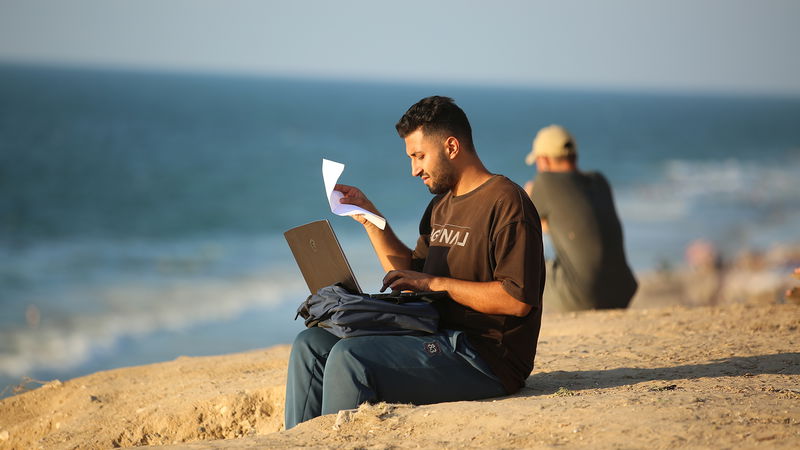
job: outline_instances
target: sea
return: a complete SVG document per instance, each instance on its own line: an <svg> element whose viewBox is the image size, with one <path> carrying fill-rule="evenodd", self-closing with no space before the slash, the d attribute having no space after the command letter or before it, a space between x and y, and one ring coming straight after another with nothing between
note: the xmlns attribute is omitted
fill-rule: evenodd
<svg viewBox="0 0 800 450"><path fill-rule="evenodd" d="M488 168L523 185L535 172L523 163L537 129L555 123L568 127L577 139L581 169L602 171L612 184L625 235L628 257L637 273L682 263L687 243L704 238L731 255L743 248L761 249L800 242L800 98L796 97L476 86L441 83L394 83L4 65L0 66L0 394L8 397L23 380L64 380L97 371L169 360L180 356L213 355L290 343L303 324L294 314L308 291L282 235L288 228L319 219L330 220L364 289L377 291L383 274L360 225L350 218L334 216L327 205L321 172L323 157L346 164L340 182L361 187L409 246L415 242L419 219L432 194L414 177L394 125L409 106L427 95L452 96L470 118L478 153Z"/></svg>

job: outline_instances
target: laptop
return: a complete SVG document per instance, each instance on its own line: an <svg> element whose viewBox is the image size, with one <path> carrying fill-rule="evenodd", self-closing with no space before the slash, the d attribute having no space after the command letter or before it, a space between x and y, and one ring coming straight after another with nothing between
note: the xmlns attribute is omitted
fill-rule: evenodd
<svg viewBox="0 0 800 450"><path fill-rule="evenodd" d="M415 301L431 301L448 296L446 291L415 292L396 292L381 294L367 294L363 292L358 282L335 234L328 220L320 220L290 229L283 234L311 293L316 293L320 288L338 283L350 292L367 295L374 298L400 303Z"/></svg>

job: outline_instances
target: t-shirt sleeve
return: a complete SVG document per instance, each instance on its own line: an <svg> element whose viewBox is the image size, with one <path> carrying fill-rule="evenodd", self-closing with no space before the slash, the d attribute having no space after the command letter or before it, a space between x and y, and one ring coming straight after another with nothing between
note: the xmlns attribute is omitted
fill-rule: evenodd
<svg viewBox="0 0 800 450"><path fill-rule="evenodd" d="M526 222L515 222L507 225L498 231L495 236L493 246L493 254L495 261L494 279L502 282L503 289L517 300L533 305L537 305L540 297L543 279L540 275L544 269L542 256L542 238L537 224L533 224Z"/></svg>
<svg viewBox="0 0 800 450"><path fill-rule="evenodd" d="M425 261L427 258L430 244L431 224L431 218L433 207L441 197L437 196L429 203L420 221L419 230L420 234L415 247L412 253L412 270L422 271Z"/></svg>
<svg viewBox="0 0 800 450"><path fill-rule="evenodd" d="M411 270L422 272L424 267L425 261L427 259L429 246L429 235L422 236L422 234L418 239L415 249L412 252Z"/></svg>

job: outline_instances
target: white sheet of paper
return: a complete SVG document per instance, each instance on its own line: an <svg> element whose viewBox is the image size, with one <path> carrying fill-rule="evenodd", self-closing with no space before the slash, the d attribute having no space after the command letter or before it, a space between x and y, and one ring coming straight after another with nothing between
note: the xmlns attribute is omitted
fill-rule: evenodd
<svg viewBox="0 0 800 450"><path fill-rule="evenodd" d="M382 230L385 228L386 220L382 217L372 213L364 209L353 205L340 203L343 194L333 189L337 183L338 179L344 171L345 165L340 163L322 158L322 172L325 189L331 210L335 214L342 216L364 215L366 219Z"/></svg>

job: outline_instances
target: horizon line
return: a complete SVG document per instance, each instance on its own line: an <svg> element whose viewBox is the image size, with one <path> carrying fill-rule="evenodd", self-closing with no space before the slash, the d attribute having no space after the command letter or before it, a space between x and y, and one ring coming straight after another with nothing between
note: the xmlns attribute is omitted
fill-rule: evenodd
<svg viewBox="0 0 800 450"><path fill-rule="evenodd" d="M0 59L0 67L10 67L40 69L152 74L221 77L251 79L322 82L381 84L414 86L418 85L445 84L453 87L502 89L507 90L547 90L580 93L599 93L622 94L700 96L713 97L754 97L793 100L800 100L800 92L789 91L746 89L672 86L605 84L592 84L550 83L546 82L530 83L508 80L445 80L440 78L374 77L367 76L361 77L350 74L329 74L324 76L313 73L266 71L251 69L229 69L202 67L169 67L145 64L106 64L97 62L53 61L26 59Z"/></svg>

